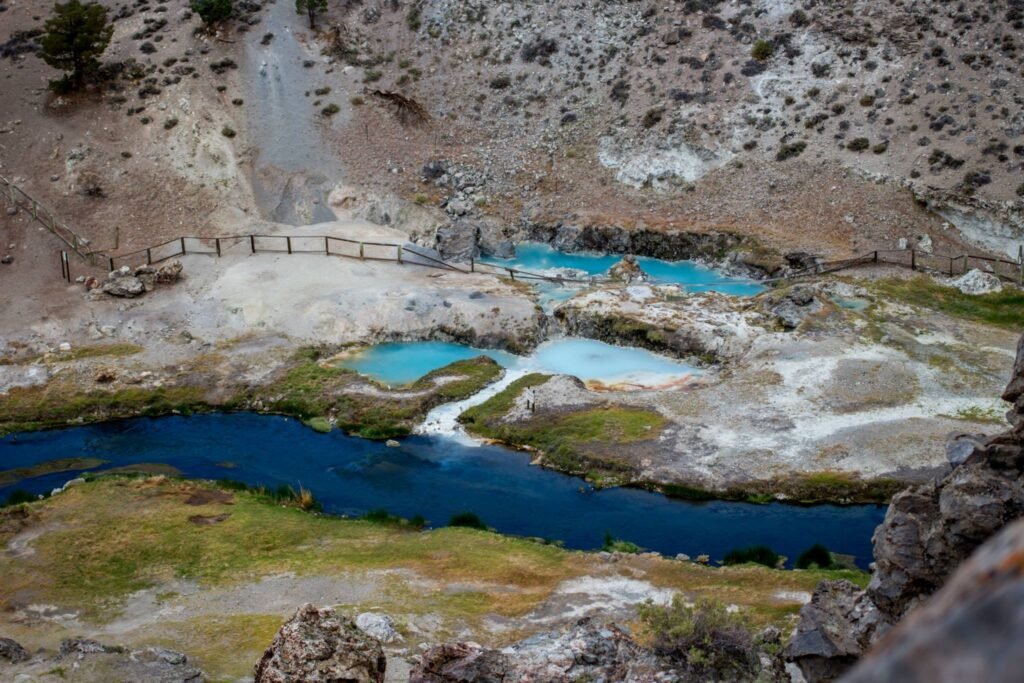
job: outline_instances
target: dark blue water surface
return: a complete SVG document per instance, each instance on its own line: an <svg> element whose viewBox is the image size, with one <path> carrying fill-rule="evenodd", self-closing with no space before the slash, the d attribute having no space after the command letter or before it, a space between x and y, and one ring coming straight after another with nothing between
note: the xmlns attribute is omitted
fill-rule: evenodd
<svg viewBox="0 0 1024 683"><path fill-rule="evenodd" d="M97 470L137 463L167 463L191 478L227 478L274 487L282 483L309 488L331 513L357 515L379 507L406 518L420 513L438 527L458 512L473 511L499 532L561 540L570 548L593 549L601 547L605 532L665 554L708 554L718 561L734 547L763 543L792 558L817 541L835 552L853 555L861 568L870 561L872 531L883 520L883 505L798 507L780 504L758 505L729 502L688 503L637 489L589 490L582 480L529 465L527 455L495 446L469 447L440 437L409 437L396 448L334 432L320 435L295 420L282 417L240 413L134 419L59 430L19 434L0 439L0 469L20 468L64 457L92 457L109 461ZM0 489L1 501L16 487L40 494L62 485L78 473L64 472L29 479Z"/></svg>

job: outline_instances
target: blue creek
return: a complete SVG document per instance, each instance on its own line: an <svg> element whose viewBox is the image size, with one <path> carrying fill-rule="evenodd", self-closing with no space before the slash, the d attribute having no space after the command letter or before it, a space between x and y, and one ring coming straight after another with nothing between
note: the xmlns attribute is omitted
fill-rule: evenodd
<svg viewBox="0 0 1024 683"><path fill-rule="evenodd" d="M871 534L884 516L885 507L873 505L801 507L776 503L761 505L731 502L688 503L638 489L591 490L582 480L530 465L528 455L496 446L467 446L445 437L413 436L402 441L398 449L334 432L322 435L289 418L245 413L140 418L58 430L16 434L0 439L0 469L24 468L60 458L87 457L108 461L94 471L140 463L171 464L189 478L218 479L227 478L270 487L286 484L309 488L329 513L358 516L378 507L408 518L420 513L438 527L457 512L473 511L498 532L560 540L572 549L600 548L605 532L663 554L707 554L718 561L732 548L765 543L791 559L817 541L837 552L852 555L859 566L866 567L871 558ZM0 501L16 489L37 493L49 492L80 473L74 471L46 474L0 487Z"/></svg>

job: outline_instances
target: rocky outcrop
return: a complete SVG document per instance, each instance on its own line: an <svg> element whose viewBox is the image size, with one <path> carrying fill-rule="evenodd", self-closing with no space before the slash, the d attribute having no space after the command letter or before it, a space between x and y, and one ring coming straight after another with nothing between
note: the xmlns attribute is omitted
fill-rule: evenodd
<svg viewBox="0 0 1024 683"><path fill-rule="evenodd" d="M864 591L847 580L822 582L807 605L801 611L801 620L786 652L787 657L798 662L807 681L833 681L853 665L867 648L876 632L887 627L888 623Z"/></svg>
<svg viewBox="0 0 1024 683"><path fill-rule="evenodd" d="M823 310L824 306L812 287L804 286L796 286L790 290L779 294L769 294L763 299L763 304L768 313L776 317L784 329L791 330L797 328L806 318Z"/></svg>
<svg viewBox="0 0 1024 683"><path fill-rule="evenodd" d="M173 284L180 279L183 269L182 263L177 260L171 260L159 266L149 265L140 266L134 269L125 266L115 271L110 272L100 288L102 292L120 298L134 298L152 290L158 285ZM87 290L95 289L88 283Z"/></svg>
<svg viewBox="0 0 1024 683"><path fill-rule="evenodd" d="M604 625L585 617L566 631L539 634L503 650L488 649L471 642L450 643L434 647L424 653L410 675L410 683L467 683L471 681L491 681L495 682L534 681L565 682L582 680L633 681L679 680L670 665L642 646L614 624Z"/></svg>
<svg viewBox="0 0 1024 683"><path fill-rule="evenodd" d="M637 262L636 257L631 254L626 254L622 260L611 267L607 273L610 279L628 284L635 282L645 282L650 279Z"/></svg>
<svg viewBox="0 0 1024 683"><path fill-rule="evenodd" d="M979 295L1002 291L1002 281L996 276L977 269L973 269L958 278L951 280L949 283L963 293L971 295Z"/></svg>
<svg viewBox="0 0 1024 683"><path fill-rule="evenodd" d="M361 631L385 644L389 644L404 641L403 637L397 630L394 620L386 614L368 612L357 615L354 623ZM389 439L386 445L390 447L397 447L400 443Z"/></svg>
<svg viewBox="0 0 1024 683"><path fill-rule="evenodd" d="M338 681L357 683L382 683L385 674L386 660L380 642L359 629L353 621L337 614L330 608L319 609L308 603L300 607L292 618L283 625L255 668L255 683L332 683Z"/></svg>
<svg viewBox="0 0 1024 683"><path fill-rule="evenodd" d="M149 683L201 683L206 680L202 671L189 663L187 656L179 652L159 647L130 650L124 647L107 645L91 639L69 639L62 642L56 654L43 650L31 656L13 640L0 637L0 679L17 681L56 680L55 672L64 671L69 673L69 679L85 683L115 681L145 681Z"/></svg>
<svg viewBox="0 0 1024 683"><path fill-rule="evenodd" d="M1024 515L1024 336L1019 343L1013 378L1002 397L1014 405L1007 417L1012 427L1009 431L984 440L958 438L951 441L950 456L955 467L944 479L911 488L894 497L884 520L874 534L875 570L867 590L852 592L848 586L823 581L810 604L803 609L796 635L786 651L789 658L798 663L809 683L833 680L868 650L893 625L939 590L973 551L1007 525ZM972 444L971 452L964 456L964 444Z"/></svg>
<svg viewBox="0 0 1024 683"><path fill-rule="evenodd" d="M637 346L683 358L696 357L706 360L720 360L736 358L744 354L757 336L764 333L769 320L740 299L713 292L690 294L675 286L655 287L644 284L586 292L565 302L554 311L554 319L566 334L631 346Z"/></svg>
<svg viewBox="0 0 1024 683"><path fill-rule="evenodd" d="M702 258L720 258L725 252L738 248L743 242L743 238L732 234L719 232L700 233L678 232L658 232L643 228L632 230L620 226L588 223L581 224L570 219L562 221L550 222L527 220L524 229L524 239L549 243L558 250L571 252L580 251L595 251L620 254L632 253L638 255L670 260Z"/></svg>
<svg viewBox="0 0 1024 683"><path fill-rule="evenodd" d="M965 681L983 681L987 683L1009 683L1020 681L1024 665L1024 649L1019 646L1024 636L1024 522L1017 521L983 544L928 603L911 613L878 643L852 672L843 679L844 683L868 683L876 681L899 681L903 683L959 683Z"/></svg>
<svg viewBox="0 0 1024 683"><path fill-rule="evenodd" d="M15 664L29 659L29 654L19 643L12 639L8 638L0 638L0 661Z"/></svg>

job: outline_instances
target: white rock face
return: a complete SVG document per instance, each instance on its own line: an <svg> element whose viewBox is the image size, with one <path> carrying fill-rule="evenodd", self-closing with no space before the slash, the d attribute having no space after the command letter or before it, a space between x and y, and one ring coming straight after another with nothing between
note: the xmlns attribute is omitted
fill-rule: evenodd
<svg viewBox="0 0 1024 683"><path fill-rule="evenodd" d="M638 188L649 185L657 189L667 189L678 181L693 182L728 161L731 155L695 149L681 142L674 146L654 147L635 150L621 147L610 137L601 139L601 146L598 156L600 163L606 167L617 170L616 178L619 182Z"/></svg>
<svg viewBox="0 0 1024 683"><path fill-rule="evenodd" d="M977 295L1002 291L1002 284L998 278L992 274L986 273L978 269L972 269L959 278L952 280L951 284L964 294L973 295Z"/></svg>

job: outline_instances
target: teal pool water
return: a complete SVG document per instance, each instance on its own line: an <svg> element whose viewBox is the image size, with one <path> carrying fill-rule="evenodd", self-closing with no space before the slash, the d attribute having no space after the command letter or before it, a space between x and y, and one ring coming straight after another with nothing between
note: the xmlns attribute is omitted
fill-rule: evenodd
<svg viewBox="0 0 1024 683"><path fill-rule="evenodd" d="M737 296L753 296L763 291L764 287L755 281L726 275L720 271L689 261L667 261L639 256L637 260L643 270L648 273L655 284L677 284L692 292L715 291ZM524 243L517 246L516 256L512 259L481 259L483 262L535 272L563 269L581 270L589 275L603 275L621 259L621 255L607 255L587 253L565 253L556 250L549 245L540 243Z"/></svg>
<svg viewBox="0 0 1024 683"><path fill-rule="evenodd" d="M516 362L516 357L510 353L494 350L479 349L464 345L452 343L428 341L429 342L390 343L377 345L339 361L338 365L355 371L389 385L398 386L410 383L436 369L458 361L485 355L492 358L504 367L509 367Z"/></svg>
<svg viewBox="0 0 1024 683"><path fill-rule="evenodd" d="M487 355L506 368L531 372L573 375L585 381L597 381L608 384L626 383L647 386L665 385L698 373L696 369L678 361L641 349L615 346L588 339L567 338L544 342L531 356L521 357L502 351L479 349L449 342L416 342L380 344L338 361L339 366L351 369L388 385L399 386L413 382L436 369L457 361Z"/></svg>

